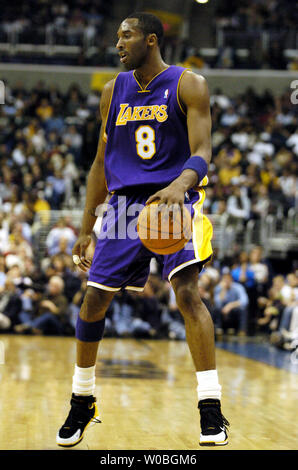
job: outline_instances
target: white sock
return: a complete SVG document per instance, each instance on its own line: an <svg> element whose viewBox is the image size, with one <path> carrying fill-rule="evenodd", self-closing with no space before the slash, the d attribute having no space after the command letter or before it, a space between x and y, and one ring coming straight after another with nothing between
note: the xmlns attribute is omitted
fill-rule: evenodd
<svg viewBox="0 0 298 470"><path fill-rule="evenodd" d="M95 366L90 367L86 368L81 368L75 365L75 370L73 378L72 390L74 394L78 395L82 395L86 396L94 394L95 386Z"/></svg>
<svg viewBox="0 0 298 470"><path fill-rule="evenodd" d="M208 398L221 400L221 387L218 381L218 377L217 370L208 370L206 371L196 372L197 379L198 383L197 389L198 397L198 401L203 400Z"/></svg>

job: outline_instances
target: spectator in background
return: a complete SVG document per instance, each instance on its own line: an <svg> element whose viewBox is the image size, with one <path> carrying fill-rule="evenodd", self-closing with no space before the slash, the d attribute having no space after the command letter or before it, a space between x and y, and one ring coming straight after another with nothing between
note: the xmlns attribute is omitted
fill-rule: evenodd
<svg viewBox="0 0 298 470"><path fill-rule="evenodd" d="M292 170L291 172L290 167L287 167L282 170L282 174L279 178L280 186L282 191L285 196L287 203L288 207L295 207L295 205L297 197L297 179L296 175Z"/></svg>
<svg viewBox="0 0 298 470"><path fill-rule="evenodd" d="M272 333L270 337L271 342L276 345L285 349L291 349L291 343L298 338L298 325L297 321L298 307L298 277L296 273L290 273L287 277L287 283L282 276L276 276L274 279L275 294L281 304L281 311L278 331Z"/></svg>
<svg viewBox="0 0 298 470"><path fill-rule="evenodd" d="M12 152L12 158L15 164L19 166L23 166L26 162L26 147L24 142L22 141L18 141L16 144L16 145Z"/></svg>
<svg viewBox="0 0 298 470"><path fill-rule="evenodd" d="M250 266L248 253L242 251L239 256L239 262L235 265L231 271L232 276L234 281L240 283L244 287L249 299L248 307L247 308L248 312L247 331L250 334L255 332L256 321L257 301L257 294L255 278L254 273Z"/></svg>
<svg viewBox="0 0 298 470"><path fill-rule="evenodd" d="M267 334L272 334L270 333L275 332L278 327L282 310L282 304L279 298L275 296L274 290L270 289L267 297L258 297L257 302L257 327L259 332L263 332Z"/></svg>
<svg viewBox="0 0 298 470"><path fill-rule="evenodd" d="M249 198L247 192L246 188L235 183L232 187L232 194L228 197L227 204L227 213L229 216L229 223L236 224L240 223L245 225L248 220L249 220L250 216L251 203Z"/></svg>
<svg viewBox="0 0 298 470"><path fill-rule="evenodd" d="M289 308L296 306L296 305L298 301L298 278L296 274L297 273L291 273L286 276L286 281L282 287L280 291L281 298L283 303L286 307L291 307Z"/></svg>
<svg viewBox="0 0 298 470"><path fill-rule="evenodd" d="M29 332L38 335L65 335L69 325L68 302L63 293L64 289L64 282L62 278L58 276L52 276L49 281L47 286L47 290L38 303L38 313L35 319L29 320L26 323L18 325L17 332Z"/></svg>
<svg viewBox="0 0 298 470"><path fill-rule="evenodd" d="M274 213L279 214L279 217L283 217L282 216L287 214L289 207L287 199L281 187L281 183L279 179L275 178L270 182L269 186L269 190L271 206L271 211Z"/></svg>
<svg viewBox="0 0 298 470"><path fill-rule="evenodd" d="M249 262L249 255L244 251L239 254L239 261L236 265L231 271L231 275L234 281L242 284L245 288L247 290L253 289L255 287L255 283L254 272L251 268Z"/></svg>
<svg viewBox="0 0 298 470"><path fill-rule="evenodd" d="M245 335L247 331L247 322L248 306L249 300L245 289L241 284L234 282L230 272L224 271L220 283L215 287L214 296L214 311L213 316L217 334L232 327L237 329L239 335Z"/></svg>
<svg viewBox="0 0 298 470"><path fill-rule="evenodd" d="M222 89L218 88L217 87L214 91L214 92L210 97L210 102L211 106L215 106L213 105L216 104L218 105L220 109L227 109L231 104L231 99L224 93L223 93Z"/></svg>
<svg viewBox="0 0 298 470"><path fill-rule="evenodd" d="M21 231L21 226L16 226L10 235L9 240L8 249L9 253L12 253L16 255L20 260L21 261L26 257L33 258L33 250L31 245L24 237Z"/></svg>
<svg viewBox="0 0 298 470"><path fill-rule="evenodd" d="M77 87L73 86L69 91L69 96L67 97L66 112L67 116L72 116L76 115L77 110L80 108L81 102L81 98L79 90Z"/></svg>
<svg viewBox="0 0 298 470"><path fill-rule="evenodd" d="M22 333L30 331L28 325L36 318L38 314L38 308L40 299L41 300L44 290L43 286L40 284L35 284L29 287L23 291L20 296L21 302L22 303L21 310L19 313L17 323L14 327L14 333Z"/></svg>
<svg viewBox="0 0 298 470"><path fill-rule="evenodd" d="M240 166L236 165L233 164L231 160L225 159L222 163L218 162L217 165L220 168L218 173L218 177L220 185L224 186L228 186L232 184L232 179L240 177L241 171L241 170Z"/></svg>
<svg viewBox="0 0 298 470"><path fill-rule="evenodd" d="M80 174L77 166L74 159L73 155L69 152L65 157L64 168L63 166L62 172L65 183L65 199L70 206L72 204L76 205L75 194L78 190L79 186L79 178Z"/></svg>
<svg viewBox="0 0 298 470"><path fill-rule="evenodd" d="M194 48L192 48L189 52L189 54L187 58L183 62L182 66L186 68L191 68L193 67L199 69L203 68L207 66L208 67L202 55L198 49Z"/></svg>
<svg viewBox="0 0 298 470"><path fill-rule="evenodd" d="M66 189L66 184L62 172L60 168L56 168L53 175L49 175L46 179L47 185L45 193L47 199L50 205L52 210L58 210L61 206L64 201L65 197Z"/></svg>
<svg viewBox="0 0 298 470"><path fill-rule="evenodd" d="M236 109L232 106L229 106L226 111L222 114L220 121L220 124L223 126L233 126L237 124L239 120L239 116L235 110Z"/></svg>
<svg viewBox="0 0 298 470"><path fill-rule="evenodd" d="M14 264L8 268L7 273L7 279L8 279L15 284L14 285L19 289L19 292L21 292L25 289L32 286L33 280L29 277L24 275L23 264L24 263L20 263L18 264Z"/></svg>
<svg viewBox="0 0 298 470"><path fill-rule="evenodd" d="M48 278L55 275L59 276L63 279L64 283L64 294L69 302L71 302L75 295L80 289L81 285L85 280L85 274L80 271L74 264L72 260L72 257L68 255L56 254L51 258L51 262L49 266L46 271L46 274Z"/></svg>
<svg viewBox="0 0 298 470"><path fill-rule="evenodd" d="M63 135L63 141L68 147L70 151L74 156L74 160L77 166L80 166L81 162L81 151L83 143L83 138L81 134L82 133L79 133L74 125L71 125Z"/></svg>
<svg viewBox="0 0 298 470"><path fill-rule="evenodd" d="M70 255L74 243L76 239L76 234L72 227L68 226L67 222L65 218L61 217L57 223L49 232L46 241L47 250L49 255L52 256L58 253L60 250L59 246L61 239L66 239L68 244L67 246L68 252Z"/></svg>
<svg viewBox="0 0 298 470"><path fill-rule="evenodd" d="M4 283L3 287L0 287L0 330L9 330L16 324L18 320L18 316L21 310L21 302L17 288L13 281L7 278Z"/></svg>
<svg viewBox="0 0 298 470"><path fill-rule="evenodd" d="M53 115L53 108L51 104L49 102L47 98L43 98L41 101L39 106L37 107L36 112L37 116L43 121L46 121L50 119Z"/></svg>
<svg viewBox="0 0 298 470"><path fill-rule="evenodd" d="M263 184L258 184L256 191L252 196L251 204L251 214L252 218L257 219L263 219L268 215L270 206L270 201L268 188Z"/></svg>
<svg viewBox="0 0 298 470"><path fill-rule="evenodd" d="M53 108L52 109L52 113L50 117L43 123L43 127L48 135L53 132L57 135L61 136L64 132L65 124L63 117L62 106L62 97L59 98L59 101L56 101L54 92L50 90L50 96Z"/></svg>
<svg viewBox="0 0 298 470"><path fill-rule="evenodd" d="M254 278L256 285L256 290L258 295L264 296L269 288L270 280L270 273L268 265L262 260L262 255L263 251L261 246L255 246L251 251L249 255L249 263L250 269L254 274Z"/></svg>
<svg viewBox="0 0 298 470"><path fill-rule="evenodd" d="M56 255L64 259L65 259L71 255L71 246L70 246L68 238L61 237L59 241L59 243L57 251L55 252L55 256Z"/></svg>

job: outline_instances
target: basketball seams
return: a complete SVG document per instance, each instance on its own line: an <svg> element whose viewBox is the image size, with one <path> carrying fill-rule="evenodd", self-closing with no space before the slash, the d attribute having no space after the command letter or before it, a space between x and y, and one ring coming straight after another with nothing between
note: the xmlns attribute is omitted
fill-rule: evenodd
<svg viewBox="0 0 298 470"><path fill-rule="evenodd" d="M180 216L174 213L170 218L169 213L165 213L166 217L163 216L163 209L152 206L158 204L153 202L151 207L146 205L139 215L137 226L137 230L140 240L146 248L155 253L165 255L174 253L184 248L184 247L191 238L192 234L191 225L191 215L185 206Z"/></svg>

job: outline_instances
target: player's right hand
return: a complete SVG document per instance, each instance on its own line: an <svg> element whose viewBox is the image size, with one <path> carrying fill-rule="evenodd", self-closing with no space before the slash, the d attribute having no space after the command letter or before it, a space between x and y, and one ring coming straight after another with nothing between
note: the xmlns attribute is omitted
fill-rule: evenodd
<svg viewBox="0 0 298 470"><path fill-rule="evenodd" d="M91 267L92 259L90 259L86 255L87 248L88 248L91 242L91 235L80 235L74 245L72 250L73 260L77 267L78 266L82 271L86 272ZM76 262L76 258L77 260L79 262Z"/></svg>

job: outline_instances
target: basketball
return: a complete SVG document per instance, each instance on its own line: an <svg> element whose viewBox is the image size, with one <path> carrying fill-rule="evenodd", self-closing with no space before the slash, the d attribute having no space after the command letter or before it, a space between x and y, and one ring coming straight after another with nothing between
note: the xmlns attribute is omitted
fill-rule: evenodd
<svg viewBox="0 0 298 470"><path fill-rule="evenodd" d="M182 211L176 210L175 212L164 205L160 205L155 201L145 206L139 215L138 219L137 228L139 238L146 248L155 253L165 255L174 253L180 250L184 247L191 237L191 215L184 205Z"/></svg>

